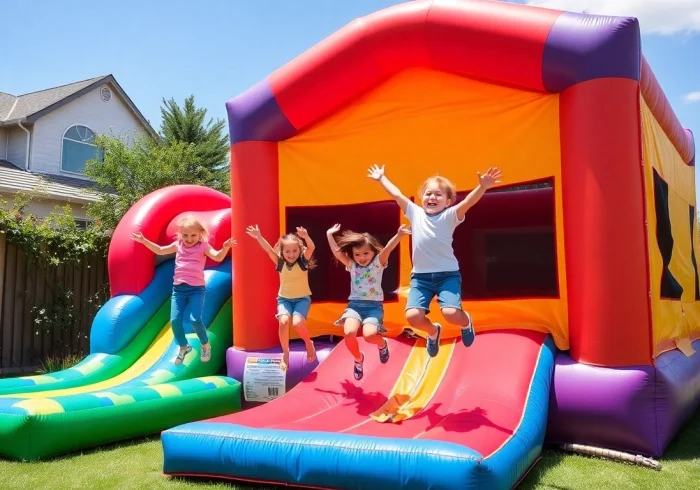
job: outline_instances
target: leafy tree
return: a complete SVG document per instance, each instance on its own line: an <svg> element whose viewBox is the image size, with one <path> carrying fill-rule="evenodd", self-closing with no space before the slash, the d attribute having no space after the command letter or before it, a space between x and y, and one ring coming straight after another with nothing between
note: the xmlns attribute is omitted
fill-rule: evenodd
<svg viewBox="0 0 700 490"><path fill-rule="evenodd" d="M193 94L185 100L183 108L179 106L172 97L168 102L164 98L161 110L162 119L161 130L164 141L168 144L179 142L189 143L195 145L195 151L200 165L206 168L209 172L209 186L228 194L230 186L228 154L229 156L229 144L224 121L211 119L205 124L207 110L203 108L196 108Z"/></svg>
<svg viewBox="0 0 700 490"><path fill-rule="evenodd" d="M85 174L93 179L97 187L91 191L100 194L100 201L88 205L88 214L100 222L102 227L113 230L130 207L145 195L164 187L179 184L195 184L211 186L212 179L209 169L201 164L201 158L196 145L177 141L166 144L148 136L138 136L130 147L123 139L100 135L94 140L104 157L100 160L91 160L86 163Z"/></svg>

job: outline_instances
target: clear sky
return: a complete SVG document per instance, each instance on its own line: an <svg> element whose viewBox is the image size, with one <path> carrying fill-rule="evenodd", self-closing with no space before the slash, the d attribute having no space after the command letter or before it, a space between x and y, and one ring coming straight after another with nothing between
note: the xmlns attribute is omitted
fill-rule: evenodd
<svg viewBox="0 0 700 490"><path fill-rule="evenodd" d="M402 1L392 0L127 0L103 3L2 0L3 44L0 50L0 90L17 95L105 74L113 74L145 116L159 129L161 99L174 97L179 103L193 93L198 105L207 108L209 116L226 120L225 102L354 19ZM693 129L700 149L700 0L510 0L594 13L630 15L639 17L643 32L643 50L683 126Z"/></svg>

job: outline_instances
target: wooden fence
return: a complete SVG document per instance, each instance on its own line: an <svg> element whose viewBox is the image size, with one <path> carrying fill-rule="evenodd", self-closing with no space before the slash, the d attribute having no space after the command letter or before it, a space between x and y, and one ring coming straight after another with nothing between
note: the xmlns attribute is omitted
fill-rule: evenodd
<svg viewBox="0 0 700 490"><path fill-rule="evenodd" d="M9 374L34 371L49 356L65 356L69 354L86 354L89 350L89 336L93 318L97 310L109 297L106 257L92 257L84 259L80 265L72 266L40 267L28 260L22 249L6 241L4 234L0 234L0 373ZM71 291L72 295L66 295L60 291Z"/></svg>

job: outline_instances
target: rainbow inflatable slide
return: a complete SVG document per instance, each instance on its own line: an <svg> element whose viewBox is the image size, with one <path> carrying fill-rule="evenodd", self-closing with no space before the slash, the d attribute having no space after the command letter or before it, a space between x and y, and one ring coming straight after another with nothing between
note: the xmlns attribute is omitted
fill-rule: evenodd
<svg viewBox="0 0 700 490"><path fill-rule="evenodd" d="M225 351L231 344L231 261L229 257L220 264L209 260L205 274L207 296L203 317L212 344L212 357L207 364L199 361L199 340L191 330L187 335L194 349L178 367L173 362L179 348L173 338L169 320L174 262L172 257L158 263L154 254L129 238L132 232L140 231L148 238L161 244L172 243L178 229L176 223L183 213L195 213L207 223L211 232L213 246L218 247L231 236L231 202L229 197L216 191L198 186L174 186L154 192L140 200L124 217L115 231L109 248L108 263L111 298L100 310L93 321L90 340L90 356L72 368L44 375L0 380L0 456L25 460L35 460L110 442L154 433L185 422L230 413L240 409L240 383L228 377L216 375L224 364Z"/></svg>
<svg viewBox="0 0 700 490"><path fill-rule="evenodd" d="M323 236L332 224L372 233L385 242L403 222L398 206L366 174L370 164L386 164L387 175L409 196L428 175L444 174L458 184L461 198L477 183L476 172L495 165L504 169L505 181L470 211L455 236L454 247L464 279L461 293L478 331L473 347L463 348L456 327L445 327L439 356L428 358L424 340L405 326L404 309L411 268L408 240L392 258L384 276L386 322L391 352L390 362L382 366L366 344L365 378L353 380L351 358L341 344L313 372L302 362L293 363L277 398L249 410L177 426L162 433L165 474L209 476L316 488L411 489L513 488L536 461L544 442L575 442L658 456L700 403L700 298L693 137L682 128L642 54L637 19L586 15L485 0L427 0L402 3L354 21L227 103L232 153L232 226L236 237L256 222L268 240L305 225L317 244L318 268L310 273L313 302L307 325L315 337L343 334L333 323L346 305L348 273L334 264ZM253 240L242 238L233 253L233 347L226 353L229 375L245 383L247 361L279 357L275 308L278 275Z"/></svg>

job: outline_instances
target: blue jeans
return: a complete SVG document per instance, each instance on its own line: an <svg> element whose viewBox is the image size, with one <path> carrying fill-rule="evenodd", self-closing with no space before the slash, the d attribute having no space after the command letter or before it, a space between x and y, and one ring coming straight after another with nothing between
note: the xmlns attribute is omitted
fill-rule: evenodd
<svg viewBox="0 0 700 490"><path fill-rule="evenodd" d="M377 326L379 334L386 333L386 330L383 326L383 320L384 314L383 303L379 301L359 300L350 300L345 310L340 319L335 322L335 325L343 325L346 318L353 318L359 321L362 325L371 324Z"/></svg>
<svg viewBox="0 0 700 490"><path fill-rule="evenodd" d="M425 310L426 315L429 311L429 306L433 298L437 296L438 302L441 308L454 308L458 310L462 310L461 297L461 287L462 281L460 271L449 271L447 272L423 273L415 273L411 274L410 289L407 301L406 310L413 308L421 309Z"/></svg>
<svg viewBox="0 0 700 490"><path fill-rule="evenodd" d="M191 327L200 339L201 344L209 343L206 329L203 324L202 318L205 295L205 286L193 286L186 284L178 284L173 286L173 290L171 302L171 325L176 341L180 347L184 347L188 345L184 326L186 325Z"/></svg>
<svg viewBox="0 0 700 490"><path fill-rule="evenodd" d="M311 300L311 296L305 296L303 297L290 299L281 297L277 297L277 310L276 319L283 315L288 315L291 319L294 315L301 316L302 319L306 319L310 310Z"/></svg>

